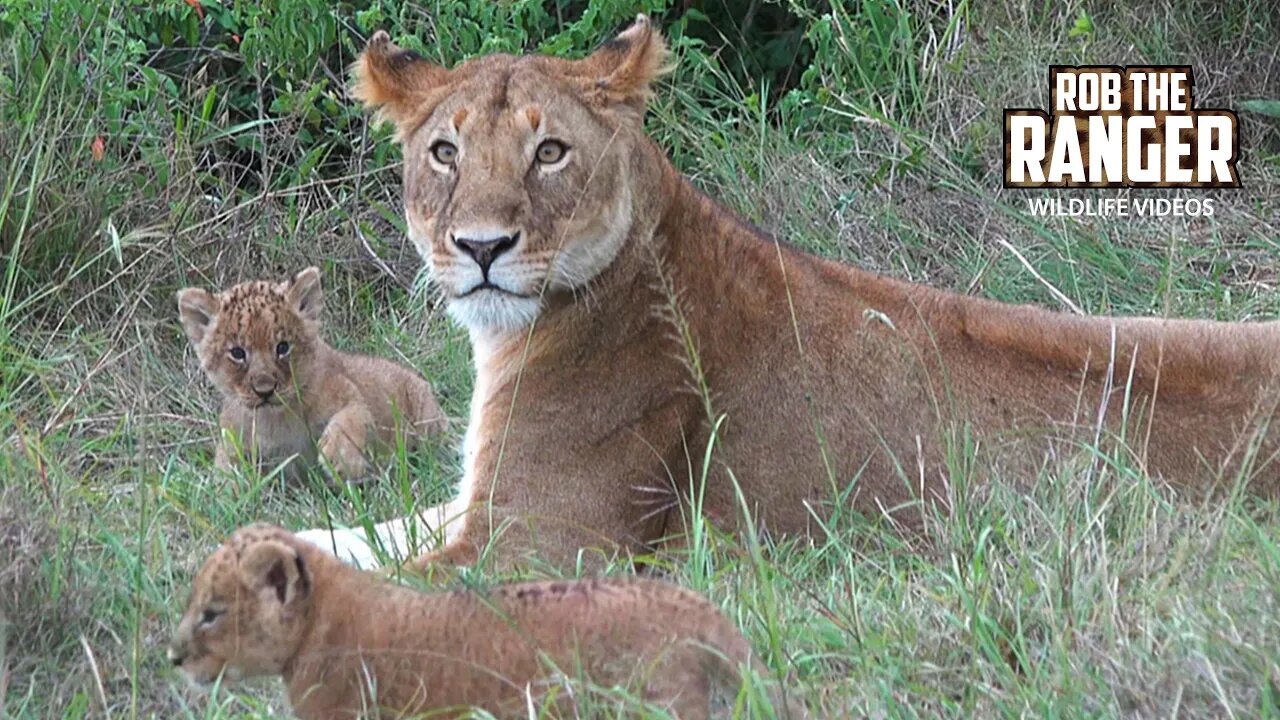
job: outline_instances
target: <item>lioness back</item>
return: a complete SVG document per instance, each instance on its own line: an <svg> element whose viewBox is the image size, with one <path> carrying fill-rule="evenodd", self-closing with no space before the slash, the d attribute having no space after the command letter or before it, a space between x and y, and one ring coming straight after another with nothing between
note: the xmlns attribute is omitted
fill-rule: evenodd
<svg viewBox="0 0 1280 720"><path fill-rule="evenodd" d="M186 288L178 294L179 315L205 372L222 396L220 424L224 437L218 441L216 463L221 468L231 467L240 451L262 463L277 463L298 455L306 464L320 459L346 479L356 479L365 473L367 452L380 447L393 447L398 432L411 443L444 427L445 419L426 380L412 370L386 359L341 352L330 347L321 336L322 291L318 269L309 267L287 282L252 281L236 285L216 295L199 288Z"/></svg>
<svg viewBox="0 0 1280 720"><path fill-rule="evenodd" d="M566 678L576 681L573 692L580 695L591 687L627 687L683 720L725 715L732 707L742 683L742 672L754 666L750 646L730 621L705 599L687 590L655 580L613 579L524 583L477 592L425 593L389 584L381 578L351 568L278 527L255 525L240 529L205 562L196 579L170 648L170 659L198 684L259 675L282 675L296 714L303 718L357 717L366 707L379 707L382 717L402 717L423 713L451 718L477 707L503 717L523 717L528 696L560 698L560 709L571 716L572 694L552 689ZM769 717L760 702L753 717Z"/></svg>

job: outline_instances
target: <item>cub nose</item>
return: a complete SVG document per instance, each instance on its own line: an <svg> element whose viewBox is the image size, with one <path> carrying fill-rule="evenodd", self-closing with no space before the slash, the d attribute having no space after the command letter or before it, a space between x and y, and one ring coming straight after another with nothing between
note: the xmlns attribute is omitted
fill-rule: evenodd
<svg viewBox="0 0 1280 720"><path fill-rule="evenodd" d="M254 392L263 400L269 399L273 395L277 388L277 384L275 380L270 378L259 378L251 381L251 386Z"/></svg>
<svg viewBox="0 0 1280 720"><path fill-rule="evenodd" d="M514 234L482 239L454 236L453 240L456 246L472 258L477 264L486 278L491 265L499 256L516 246L520 238L520 232Z"/></svg>
<svg viewBox="0 0 1280 720"><path fill-rule="evenodd" d="M185 657L183 653L171 645L167 650L167 656L170 661L175 667L180 666L184 663Z"/></svg>

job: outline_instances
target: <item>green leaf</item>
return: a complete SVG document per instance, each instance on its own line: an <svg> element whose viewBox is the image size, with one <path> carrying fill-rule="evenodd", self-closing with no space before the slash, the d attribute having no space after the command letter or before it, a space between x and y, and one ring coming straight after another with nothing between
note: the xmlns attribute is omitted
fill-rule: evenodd
<svg viewBox="0 0 1280 720"><path fill-rule="evenodd" d="M1068 38L1074 38L1083 36L1087 38L1093 34L1095 28L1091 18L1086 11L1081 10L1073 26L1068 32Z"/></svg>
<svg viewBox="0 0 1280 720"><path fill-rule="evenodd" d="M1254 99L1244 101L1240 103L1240 108L1247 111L1275 118L1280 118L1280 100Z"/></svg>
<svg viewBox="0 0 1280 720"><path fill-rule="evenodd" d="M216 99L217 91L217 85L212 85L206 93L201 109L200 118L204 123L208 123L212 116Z"/></svg>

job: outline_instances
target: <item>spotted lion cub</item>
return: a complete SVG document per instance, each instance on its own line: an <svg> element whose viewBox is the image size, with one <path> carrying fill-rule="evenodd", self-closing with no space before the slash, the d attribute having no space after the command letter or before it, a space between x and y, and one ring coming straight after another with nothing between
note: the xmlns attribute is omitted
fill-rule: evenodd
<svg viewBox="0 0 1280 720"><path fill-rule="evenodd" d="M256 676L282 675L295 714L302 718L407 717L462 717L475 707L502 717L527 717L527 693L546 701L549 687L566 676L585 679L595 686L641 688L647 704L660 706L683 720L698 720L730 713L742 683L741 671L754 663L750 646L735 626L708 601L688 590L656 580L622 579L523 583L496 587L484 592L427 593L392 584L380 576L355 569L281 528L257 523L238 530L204 562L169 648L169 659L197 685ZM570 718L572 695L561 688L550 702L562 702L555 709ZM747 717L769 717L761 701Z"/></svg>
<svg viewBox="0 0 1280 720"><path fill-rule="evenodd" d="M444 427L445 419L426 380L409 369L385 359L345 353L333 349L321 337L320 322L323 299L319 269L310 266L286 282L257 281L242 283L216 295L199 288L182 289L176 297L181 321L207 375L223 396L220 423L223 432L216 448L215 466L228 470L236 453L226 430L260 463L277 463L297 454L307 464L314 464L318 455L344 479L357 479L366 473L366 451L391 445L400 431L410 443Z"/></svg>

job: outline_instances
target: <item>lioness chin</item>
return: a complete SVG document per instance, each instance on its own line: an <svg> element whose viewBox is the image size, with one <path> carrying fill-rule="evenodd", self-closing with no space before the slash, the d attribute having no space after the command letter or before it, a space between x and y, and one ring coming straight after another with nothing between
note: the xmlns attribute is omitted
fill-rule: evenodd
<svg viewBox="0 0 1280 720"><path fill-rule="evenodd" d="M447 543L419 561L473 563L481 552L506 565L532 550L553 563L574 563L581 548L641 553L680 533L694 497L711 520L732 527L741 516L735 484L760 527L772 533L810 533L838 497L863 512L918 526L925 502L947 500L949 451L969 437L981 460L975 477L1031 478L1044 458L1094 442L1095 425L1116 433L1124 424L1138 469L1196 493L1239 481L1268 496L1280 490L1280 423L1273 423L1280 391L1280 324L1073 316L972 298L878 276L779 244L695 189L642 131L642 118L652 82L668 60L659 32L643 18L586 59L492 55L446 69L395 47L383 32L374 36L356 65L355 94L393 123L404 152L404 203L411 239L427 262L454 315L471 333L476 377L464 447L464 471L458 499L417 519L447 523ZM358 563L372 562L363 532L310 535ZM408 519L380 527L378 541L402 548ZM714 450L704 489L702 460L714 431Z"/></svg>

